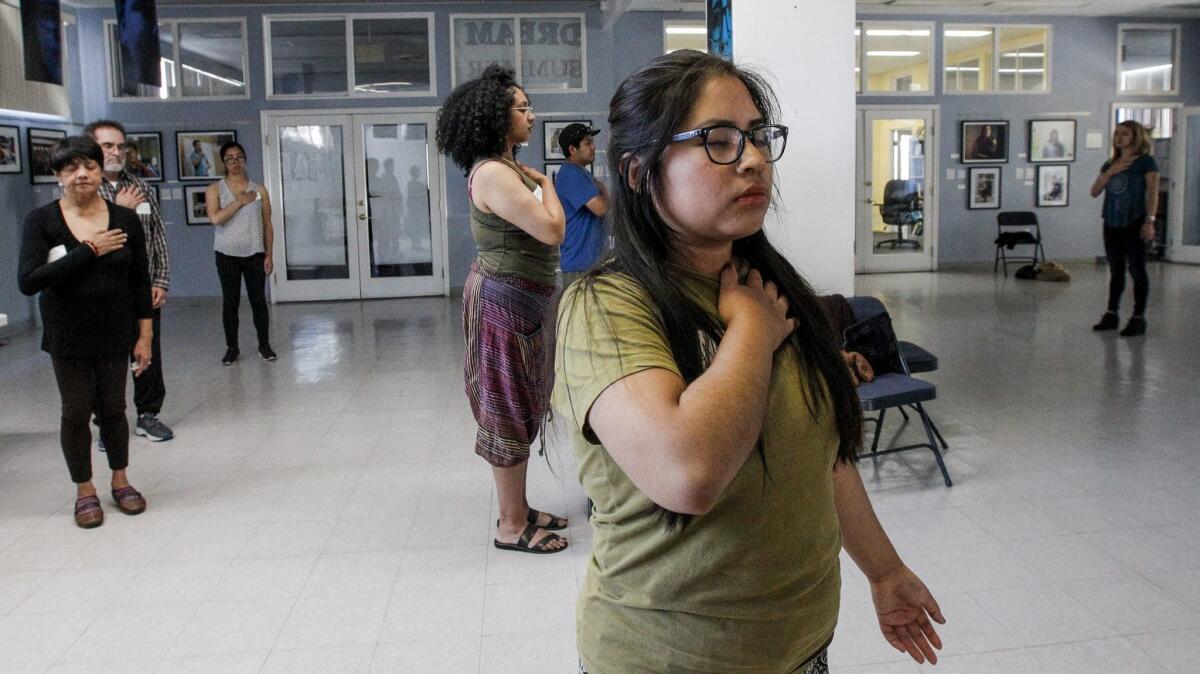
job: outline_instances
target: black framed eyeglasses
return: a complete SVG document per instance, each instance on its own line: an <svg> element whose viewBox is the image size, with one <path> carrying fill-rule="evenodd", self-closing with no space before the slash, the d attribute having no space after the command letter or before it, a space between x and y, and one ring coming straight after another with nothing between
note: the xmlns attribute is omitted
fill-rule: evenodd
<svg viewBox="0 0 1200 674"><path fill-rule="evenodd" d="M671 137L671 142L680 142L699 137L703 139L703 144L709 160L721 166L736 163L743 155L747 138L753 143L764 156L767 163L773 163L783 155L786 146L788 127L775 124L766 124L757 126L747 131L731 125L721 124L682 132Z"/></svg>

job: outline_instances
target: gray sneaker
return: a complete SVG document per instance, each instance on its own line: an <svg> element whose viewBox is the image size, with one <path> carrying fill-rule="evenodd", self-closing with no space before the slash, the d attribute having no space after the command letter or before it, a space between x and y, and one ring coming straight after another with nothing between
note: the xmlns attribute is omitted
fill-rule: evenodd
<svg viewBox="0 0 1200 674"><path fill-rule="evenodd" d="M173 438L173 431L159 420L155 414L149 413L145 413L138 416L135 428L135 433L139 436L145 437L152 442L159 442L169 440Z"/></svg>

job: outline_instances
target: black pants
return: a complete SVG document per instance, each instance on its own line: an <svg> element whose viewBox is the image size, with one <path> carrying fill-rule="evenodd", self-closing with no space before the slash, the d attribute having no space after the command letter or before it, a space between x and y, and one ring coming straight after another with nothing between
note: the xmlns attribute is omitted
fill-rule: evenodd
<svg viewBox="0 0 1200 674"><path fill-rule="evenodd" d="M260 347L269 345L269 316L265 293L266 273L264 268L265 254L260 253L247 257L228 256L216 251L216 264L223 297L223 309L222 316L227 347L238 348L239 312L242 278L244 278L247 293L251 307L258 341Z"/></svg>
<svg viewBox="0 0 1200 674"><path fill-rule="evenodd" d="M152 359L150 364L142 374L133 378L134 386L134 401L138 415L147 414L159 415L165 396L165 388L162 369L162 360L160 335L161 331L161 309L155 309L153 317Z"/></svg>
<svg viewBox="0 0 1200 674"><path fill-rule="evenodd" d="M1109 292L1107 311L1118 312L1121 297L1124 291L1126 269L1133 280L1134 292L1134 316L1144 316L1149 292L1149 283L1146 258L1146 243L1140 238L1140 228L1116 228L1104 227L1104 246L1110 270Z"/></svg>
<svg viewBox="0 0 1200 674"><path fill-rule="evenodd" d="M105 446L110 469L115 470L125 469L128 463L129 428L125 415L125 384L130 362L125 354L92 358L68 358L52 357L53 369L60 393L61 406L60 442L73 483L86 483L92 479L90 418L93 408L97 411L100 425L100 434Z"/></svg>

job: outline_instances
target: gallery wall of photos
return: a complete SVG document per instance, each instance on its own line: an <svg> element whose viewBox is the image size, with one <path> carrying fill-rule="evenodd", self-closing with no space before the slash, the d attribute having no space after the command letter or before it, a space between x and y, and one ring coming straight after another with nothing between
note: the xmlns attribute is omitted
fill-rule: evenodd
<svg viewBox="0 0 1200 674"><path fill-rule="evenodd" d="M1027 148L1023 156L1031 166L1017 166L1016 171L1017 178L1033 182L1034 190L1030 205L1040 208L1068 207L1069 203L1070 183L1070 163L1075 161L1077 153L1077 121L1072 119L1036 119L1028 121ZM1010 157L1009 120L965 120L960 123L960 144L958 158L961 163L968 165L967 206L970 210L1001 209L1003 168L996 164L1008 164Z"/></svg>
<svg viewBox="0 0 1200 674"><path fill-rule="evenodd" d="M183 200L186 225L210 225L204 201L205 190L210 183L225 176L225 167L219 156L219 149L224 143L238 140L234 130L213 131L179 131L175 134L177 162L170 168L164 156L163 133L155 131L126 131L126 171L149 184L151 193L146 196L160 203L164 200ZM0 124L0 174L23 174L28 166L30 184L36 185L57 185L57 179L50 167L50 158L55 146L69 135L67 130L34 127L26 127L23 140L20 127ZM165 181L185 183L181 188L162 187Z"/></svg>

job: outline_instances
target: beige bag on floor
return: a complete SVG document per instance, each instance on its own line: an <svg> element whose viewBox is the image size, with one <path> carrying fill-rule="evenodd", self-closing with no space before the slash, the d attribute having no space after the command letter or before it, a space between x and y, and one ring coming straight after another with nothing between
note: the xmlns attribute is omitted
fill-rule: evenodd
<svg viewBox="0 0 1200 674"><path fill-rule="evenodd" d="M1048 261L1038 265L1038 273L1036 277L1038 280L1056 282L1070 282L1071 276L1067 270L1058 263L1052 261Z"/></svg>

